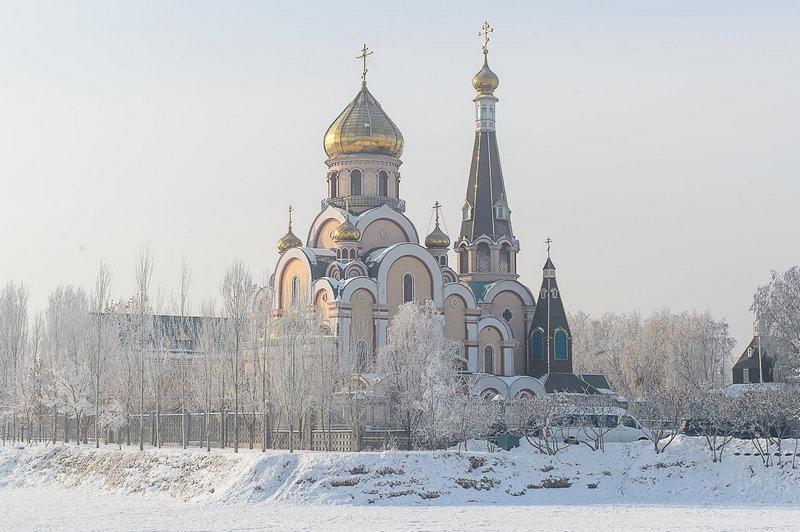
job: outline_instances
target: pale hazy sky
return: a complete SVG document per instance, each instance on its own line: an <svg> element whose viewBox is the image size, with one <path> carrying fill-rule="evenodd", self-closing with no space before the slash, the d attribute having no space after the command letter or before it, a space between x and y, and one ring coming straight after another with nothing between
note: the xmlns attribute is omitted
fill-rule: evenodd
<svg viewBox="0 0 800 532"><path fill-rule="evenodd" d="M499 76L498 137L515 233L520 242L519 273L535 291L540 282L546 236L554 238L553 254L568 309L596 314L607 312L704 309L728 320L741 349L750 332L749 304L757 284L800 261L800 3L765 1L444 2L155 2L47 2L2 0L0 12L0 281L22 281L30 287L32 308L44 307L48 293L60 283L90 286L102 258L114 267L114 295L124 298L133 292L133 265L139 247L149 242L155 257L155 285L175 288L183 256L192 268L195 310L203 298L217 295L225 268L238 256L256 273L275 267L276 241L285 231L286 204L296 205L296 231L303 239L325 193L324 130L359 89L358 49L365 41L375 52L369 64L369 87L405 135L402 195L421 234L425 235L433 200L442 201L451 237L457 232L474 134L471 77L481 66L479 28L485 18L494 26L489 63Z"/></svg>

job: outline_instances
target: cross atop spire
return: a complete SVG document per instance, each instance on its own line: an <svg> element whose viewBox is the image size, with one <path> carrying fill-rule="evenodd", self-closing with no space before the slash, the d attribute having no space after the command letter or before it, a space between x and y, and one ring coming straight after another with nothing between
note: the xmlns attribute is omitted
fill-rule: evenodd
<svg viewBox="0 0 800 532"><path fill-rule="evenodd" d="M362 80L362 85L366 85L366 76L368 71L367 66L367 56L371 55L375 52L371 51L368 51L368 48L366 44L364 44L361 50L361 54L355 58L363 60L361 80Z"/></svg>
<svg viewBox="0 0 800 532"><path fill-rule="evenodd" d="M548 260L550 257L550 250L552 239L548 236L545 241L545 242L547 246L547 252Z"/></svg>
<svg viewBox="0 0 800 532"><path fill-rule="evenodd" d="M488 55L488 42L490 41L489 34L494 31L490 26L486 20L482 26L482 31L477 34L483 37L483 53Z"/></svg>

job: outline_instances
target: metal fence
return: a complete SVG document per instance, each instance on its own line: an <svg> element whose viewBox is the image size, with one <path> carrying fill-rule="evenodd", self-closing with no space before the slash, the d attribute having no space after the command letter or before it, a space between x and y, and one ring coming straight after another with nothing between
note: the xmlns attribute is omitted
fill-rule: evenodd
<svg viewBox="0 0 800 532"><path fill-rule="evenodd" d="M100 443L106 445L138 445L141 433L145 446L179 446L183 444L185 431L187 445L193 447L232 447L234 443L235 415L231 413L211 413L163 414L159 416L150 413L143 416L132 415L116 430L106 426L100 426ZM324 428L307 423L295 429L292 434L292 448L300 450L357 451L366 450L379 450L388 448L407 449L411 447L409 440L404 431L390 428L380 430L376 427L363 430L357 435L350 429L339 424ZM82 418L79 427L76 418L64 415L51 416L46 415L33 422L6 422L2 427L2 442L95 442L94 417ZM261 448L264 440L262 415L239 414L239 448ZM267 448L288 450L290 433L287 427L279 426L268 431Z"/></svg>

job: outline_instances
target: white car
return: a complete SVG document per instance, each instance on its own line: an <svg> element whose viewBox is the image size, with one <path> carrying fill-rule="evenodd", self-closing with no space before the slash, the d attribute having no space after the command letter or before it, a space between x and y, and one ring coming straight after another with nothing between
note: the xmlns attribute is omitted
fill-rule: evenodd
<svg viewBox="0 0 800 532"><path fill-rule="evenodd" d="M628 414L623 408L599 408L595 410L577 410L565 416L561 423L554 423L553 429L557 436L561 436L566 440L577 442L583 441L593 443L602 438L605 443L612 442L626 443L635 441L648 439L649 432L640 425L638 421Z"/></svg>

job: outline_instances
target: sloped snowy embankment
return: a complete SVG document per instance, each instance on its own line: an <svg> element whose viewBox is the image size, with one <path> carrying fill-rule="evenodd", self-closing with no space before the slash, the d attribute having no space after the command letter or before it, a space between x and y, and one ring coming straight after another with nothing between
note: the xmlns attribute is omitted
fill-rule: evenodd
<svg viewBox="0 0 800 532"><path fill-rule="evenodd" d="M758 456L743 456L753 451L750 441L734 441L719 464L711 462L700 438L679 438L662 455L655 455L647 442L607 445L606 452L594 452L584 447L569 448L553 457L541 455L526 446L509 452L418 452L342 453L304 452L299 453L244 451L237 455L229 451L202 452L171 449L136 451L66 446L0 447L0 487L73 487L124 494L166 495L196 501L256 502L269 500L306 504L450 505L471 503L530 504L565 504L628 503L701 505L705 504L796 505L800 498L800 469L792 470L790 465L764 468Z"/></svg>

